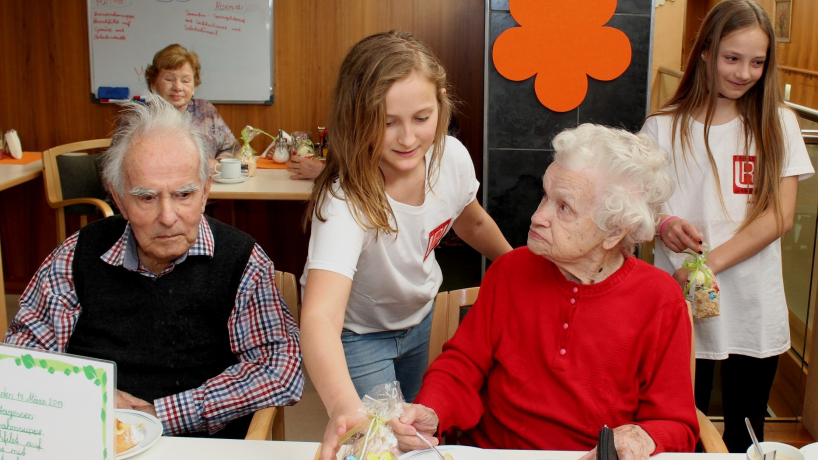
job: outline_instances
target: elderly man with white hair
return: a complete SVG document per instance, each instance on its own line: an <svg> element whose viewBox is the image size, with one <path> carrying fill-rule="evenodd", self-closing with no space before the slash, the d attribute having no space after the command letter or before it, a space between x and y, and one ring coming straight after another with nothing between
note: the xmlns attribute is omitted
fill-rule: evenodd
<svg viewBox="0 0 818 460"><path fill-rule="evenodd" d="M667 157L645 136L586 123L554 138L555 158L543 177L543 198L531 220L527 247L519 248L497 259L486 272L477 301L443 351L428 369L419 395L394 427L403 450L425 448L415 436L416 431L437 443L433 436L463 430L460 442L486 448L562 450L593 450L602 426L612 427L620 459L641 459L663 451L692 451L699 432L693 397L690 369L691 328L687 309L678 284L664 272L631 256L635 243L652 239L658 208L671 195L671 179L662 169Z"/></svg>
<svg viewBox="0 0 818 460"><path fill-rule="evenodd" d="M115 361L117 365L117 408L135 409L154 414L161 420L166 434L209 435L243 439L253 412L262 408L294 404L300 399L303 387L298 329L274 284L274 264L250 236L203 215L210 186L208 158L199 131L190 127L189 118L160 97L152 97L147 104L129 103L117 133L119 141L106 152L103 174L122 213L90 224L67 239L44 261L20 299L20 308L4 340L10 344Z"/></svg>

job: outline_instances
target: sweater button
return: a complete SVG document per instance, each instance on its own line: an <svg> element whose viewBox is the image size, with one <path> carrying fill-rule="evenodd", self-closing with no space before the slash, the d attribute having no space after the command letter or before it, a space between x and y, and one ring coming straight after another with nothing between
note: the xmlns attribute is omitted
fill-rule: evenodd
<svg viewBox="0 0 818 460"><path fill-rule="evenodd" d="M576 302L575 298L571 298L570 300L570 304L572 304L572 305L576 303Z"/></svg>
<svg viewBox="0 0 818 460"><path fill-rule="evenodd" d="M573 293L577 293L578 291L578 287L574 286L576 287L573 287Z"/></svg>
<svg viewBox="0 0 818 460"><path fill-rule="evenodd" d="M563 348L561 349L560 349L559 353L561 356L566 354L566 350Z"/></svg>
<svg viewBox="0 0 818 460"><path fill-rule="evenodd" d="M569 325L567 322L563 324L563 329L566 329L567 330L569 326Z"/></svg>

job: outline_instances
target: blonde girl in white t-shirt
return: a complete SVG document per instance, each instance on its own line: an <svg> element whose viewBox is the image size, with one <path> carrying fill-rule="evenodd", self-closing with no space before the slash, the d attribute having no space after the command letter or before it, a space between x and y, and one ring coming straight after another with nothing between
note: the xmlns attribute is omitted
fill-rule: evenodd
<svg viewBox="0 0 818 460"><path fill-rule="evenodd" d="M663 108L648 118L643 129L670 154L670 174L676 181L674 194L666 205L657 225L656 265L668 271L684 287L689 272L680 265L685 256L677 254L689 249L701 253L705 242L712 248L706 262L716 275L721 291L721 316L695 320L697 355L695 391L697 407L706 413L709 404L715 360L721 360L725 428L724 440L730 452L744 452L751 442L743 421L748 416L761 439L767 404L779 355L789 349L789 330L781 267L780 237L792 228L799 179L809 178L813 170L794 114L784 107L779 87L774 32L767 13L752 0L723 0L712 9L703 21L677 92Z"/></svg>
<svg viewBox="0 0 818 460"><path fill-rule="evenodd" d="M323 460L335 459L339 436L362 420L361 397L373 385L398 379L409 402L417 393L426 367L432 304L441 280L440 269L434 259L434 247L450 227L467 243L492 260L512 249L499 229L475 199L478 184L468 152L456 139L445 137L453 106L447 88L445 69L429 49L409 33L391 31L370 36L356 43L343 61L336 86L329 130L332 148L325 167L316 180L307 213L312 225L309 253L302 282L304 293L301 321L301 345L306 367L330 417L319 458Z"/></svg>

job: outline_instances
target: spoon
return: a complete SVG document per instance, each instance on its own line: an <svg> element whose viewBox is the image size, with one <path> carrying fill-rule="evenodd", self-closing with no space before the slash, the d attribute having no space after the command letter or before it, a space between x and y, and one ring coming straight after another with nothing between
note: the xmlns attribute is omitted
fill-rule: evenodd
<svg viewBox="0 0 818 460"><path fill-rule="evenodd" d="M431 444L431 442L426 439L423 435L418 432L416 432L416 436L422 440L423 442L427 444L429 448L431 448L440 458L442 460L444 459L444 457L438 450L435 446Z"/></svg>
<svg viewBox="0 0 818 460"><path fill-rule="evenodd" d="M759 455L759 460L765 460L764 454L761 448L748 417L745 417L745 422L749 433L753 443Z"/></svg>

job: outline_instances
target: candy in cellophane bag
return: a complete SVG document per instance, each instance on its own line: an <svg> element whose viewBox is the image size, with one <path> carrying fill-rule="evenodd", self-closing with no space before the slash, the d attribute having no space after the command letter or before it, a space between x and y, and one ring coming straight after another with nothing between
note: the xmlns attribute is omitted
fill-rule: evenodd
<svg viewBox="0 0 818 460"><path fill-rule="evenodd" d="M308 133L300 131L297 131L292 134L293 140L292 144L293 154L303 158L311 159L315 157L315 152L312 141Z"/></svg>
<svg viewBox="0 0 818 460"><path fill-rule="evenodd" d="M342 444L339 451L338 459L345 460L397 460L400 453L397 447L397 440L391 428L386 424L390 419L403 415L403 398L399 383L395 382L379 385L371 389L363 398L363 407L359 410L367 416L368 421L359 424Z"/></svg>
<svg viewBox="0 0 818 460"><path fill-rule="evenodd" d="M706 264L707 255L710 253L707 244L702 244L702 254L697 254L690 251L685 251L688 255L681 267L685 268L689 271L688 282L685 287L684 292L686 300L690 301L693 307L693 315L697 318L706 318L720 316L720 291L714 275L712 271Z"/></svg>
<svg viewBox="0 0 818 460"><path fill-rule="evenodd" d="M242 167L242 171L245 172L252 177L256 175L256 170L257 166L256 161L255 151L249 143L259 134L263 134L273 139L269 134L260 129L254 128L248 125L241 132L241 138L242 146L238 150L234 152L233 156L241 161Z"/></svg>

